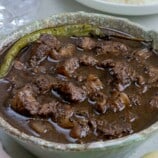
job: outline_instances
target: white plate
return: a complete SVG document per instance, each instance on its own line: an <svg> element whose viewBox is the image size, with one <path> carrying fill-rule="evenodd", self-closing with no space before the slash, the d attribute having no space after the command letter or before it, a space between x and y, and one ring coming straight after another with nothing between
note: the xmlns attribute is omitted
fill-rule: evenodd
<svg viewBox="0 0 158 158"><path fill-rule="evenodd" d="M125 15L136 15L134 16L141 15L145 15L154 14L158 13L158 1L157 3L149 4L131 5L133 4L123 4L117 3L107 2L104 0L75 0L78 1L80 3L92 8L102 11L114 14Z"/></svg>

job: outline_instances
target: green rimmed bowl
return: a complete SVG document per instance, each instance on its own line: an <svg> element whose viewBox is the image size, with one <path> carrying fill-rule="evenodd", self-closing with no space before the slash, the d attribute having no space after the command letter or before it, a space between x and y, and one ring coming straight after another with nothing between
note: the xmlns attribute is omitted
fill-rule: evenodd
<svg viewBox="0 0 158 158"><path fill-rule="evenodd" d="M156 122L152 125L146 129L138 133L133 134L125 137L113 140L107 141L101 141L93 143L83 144L64 144L51 142L32 136L26 134L17 129L9 124L2 116L2 112L0 110L0 127L8 134L34 154L41 158L63 158L67 157L80 158L122 158L126 158L142 143L155 133L158 132L158 122ZM38 30L45 28L61 26L65 25L80 24L87 24L94 25L102 27L107 27L119 30L125 32L134 36L153 40L153 47L158 50L158 33L153 31L149 31L146 29L127 20L104 15L100 14L87 13L81 12L77 12L75 13L71 13L59 15L56 15L40 21L37 21L21 28L15 32L11 34L6 37L1 38L0 43L0 50L11 42L19 39L25 35Z"/></svg>

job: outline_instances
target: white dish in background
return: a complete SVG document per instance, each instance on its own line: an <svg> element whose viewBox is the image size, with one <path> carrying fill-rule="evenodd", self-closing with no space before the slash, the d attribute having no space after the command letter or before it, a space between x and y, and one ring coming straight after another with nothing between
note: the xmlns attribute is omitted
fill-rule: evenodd
<svg viewBox="0 0 158 158"><path fill-rule="evenodd" d="M129 4L121 3L115 2L117 3L107 1L105 0L75 0L82 4L95 9L105 12L114 14L125 15L136 15L134 16L142 15L157 14L158 12L158 1L153 3L151 0L151 3L137 4Z"/></svg>

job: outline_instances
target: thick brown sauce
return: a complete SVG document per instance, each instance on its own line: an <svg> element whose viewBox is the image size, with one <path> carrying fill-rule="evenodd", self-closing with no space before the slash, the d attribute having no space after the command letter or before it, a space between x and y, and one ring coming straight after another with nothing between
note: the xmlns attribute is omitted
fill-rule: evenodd
<svg viewBox="0 0 158 158"><path fill-rule="evenodd" d="M32 83L37 74L33 70L29 68L28 62L31 58L32 44L29 45L20 52L16 60L27 65L26 70L18 70L14 65L6 77L0 81L0 114L13 126L30 135L33 135L51 141L63 143L76 142L78 143L91 142L99 140L106 140L120 137L137 132L148 127L153 123L158 120L158 98L155 106L151 102L158 92L158 78L152 82L150 82L151 78L149 75L148 67L153 67L157 70L153 73L158 76L158 56L150 50L143 52L151 55L146 59L140 55L133 52L142 51L147 48L141 43L130 41L122 40L115 38L109 40L114 42L118 41L126 45L129 49L127 53L120 51L118 56L114 53L104 53L99 55L96 53L98 48L96 47L90 50L81 48L82 47L81 42L77 45L75 53L71 57L63 58L58 61L53 59L49 56L39 64L46 68L46 72L44 75L48 74L53 76L57 76L62 80L67 80L76 84L82 86L84 82L79 82L74 76L81 76L86 79L89 74L94 74L103 84L103 89L99 90L106 95L110 99L112 91L117 91L120 93L125 93L129 97L130 105L126 104L124 109L117 107L116 112L114 108L105 112L95 107L97 102L93 101L88 95L84 101L72 103L61 97L55 90L51 90L51 92L44 94L38 94L37 99L41 104L50 102L51 100L56 99L62 103L69 104L76 109L74 111L85 111L89 113L89 116L104 122L105 121L113 127L112 123L120 119L124 120L131 125L131 129L116 133L117 129L114 131L103 125L103 127L109 131L100 130L88 123L90 129L89 130L86 135L75 138L73 134L70 134L72 128L64 128L59 125L58 122L54 121L51 116L34 116L27 113L21 113L17 110L12 108L12 101L13 97L18 91L28 83ZM95 58L100 63L105 60L111 59L115 62L123 62L130 66L135 71L137 75L123 91L119 92L115 83L117 79L112 81L113 77L109 72L109 68L104 68L101 66L86 66L81 64L79 68L75 70L72 76L68 77L57 73L57 68L60 62L69 58L76 57L80 57L84 54L89 55ZM69 37L58 37L58 40L62 43L61 47L70 43L75 45L82 39ZM141 75L145 83L139 85L135 79ZM94 41L100 43L104 42L104 40L95 38ZM138 101L132 101L132 97L136 100L138 97ZM114 134L109 135L110 129ZM79 117L84 118L84 116L77 116ZM121 126L120 122L117 126ZM42 74L42 71L37 75ZM34 125L32 128L32 121ZM85 132L84 128L83 132Z"/></svg>

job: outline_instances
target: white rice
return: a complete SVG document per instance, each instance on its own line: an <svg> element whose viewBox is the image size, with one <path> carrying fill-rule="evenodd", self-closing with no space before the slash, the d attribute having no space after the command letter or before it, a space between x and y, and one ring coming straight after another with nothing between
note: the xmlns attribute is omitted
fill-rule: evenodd
<svg viewBox="0 0 158 158"><path fill-rule="evenodd" d="M114 3L118 3L129 4L149 4L158 3L158 0L103 0L106 1Z"/></svg>

